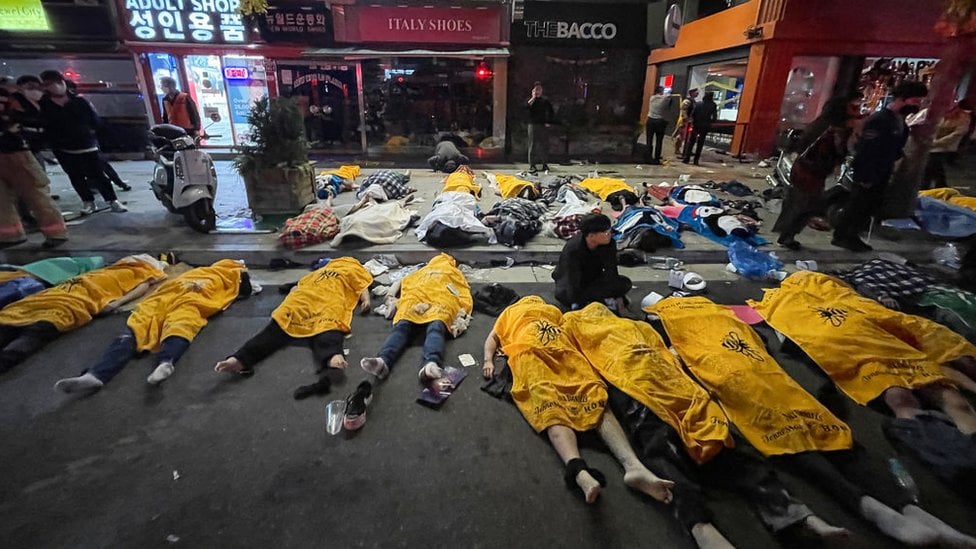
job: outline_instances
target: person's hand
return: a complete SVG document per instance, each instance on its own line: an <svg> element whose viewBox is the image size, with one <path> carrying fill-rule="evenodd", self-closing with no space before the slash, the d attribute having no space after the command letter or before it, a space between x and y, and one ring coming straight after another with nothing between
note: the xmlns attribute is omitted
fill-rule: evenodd
<svg viewBox="0 0 976 549"><path fill-rule="evenodd" d="M371 304L369 299L360 299L360 310L361 314L368 314L371 309Z"/></svg>
<svg viewBox="0 0 976 549"><path fill-rule="evenodd" d="M389 320L394 318L397 310L397 303L399 301L395 298L388 298L386 301L387 309L388 311L385 318Z"/></svg>
<svg viewBox="0 0 976 549"><path fill-rule="evenodd" d="M492 377L494 373L494 366L493 361L489 360L484 362L482 370L482 374L484 378L488 379Z"/></svg>

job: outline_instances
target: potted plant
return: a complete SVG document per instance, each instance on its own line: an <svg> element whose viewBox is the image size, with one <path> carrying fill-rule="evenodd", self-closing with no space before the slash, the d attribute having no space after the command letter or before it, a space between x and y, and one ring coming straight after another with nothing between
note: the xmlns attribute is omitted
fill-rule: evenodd
<svg viewBox="0 0 976 549"><path fill-rule="evenodd" d="M303 122L296 103L292 99L263 97L253 103L247 118L251 133L249 142L239 147L239 153L234 161L235 168L244 180L251 209L257 215L270 214L297 213L314 200L314 173L311 163L307 160L308 144L305 138Z"/></svg>

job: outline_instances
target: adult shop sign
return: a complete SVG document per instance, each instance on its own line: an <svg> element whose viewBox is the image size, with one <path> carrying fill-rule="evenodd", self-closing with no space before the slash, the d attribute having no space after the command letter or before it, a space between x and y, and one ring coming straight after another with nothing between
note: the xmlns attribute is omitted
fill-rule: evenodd
<svg viewBox="0 0 976 549"><path fill-rule="evenodd" d="M247 42L247 33L242 16L238 12L240 0L119 0L121 10L120 17L124 18L126 28L132 39L143 41L215 44L239 44Z"/></svg>
<svg viewBox="0 0 976 549"><path fill-rule="evenodd" d="M590 4L529 1L525 3L522 20L513 22L511 32L512 44L577 47L586 46L605 48L610 47L644 47L646 43L646 6L639 4Z"/></svg>

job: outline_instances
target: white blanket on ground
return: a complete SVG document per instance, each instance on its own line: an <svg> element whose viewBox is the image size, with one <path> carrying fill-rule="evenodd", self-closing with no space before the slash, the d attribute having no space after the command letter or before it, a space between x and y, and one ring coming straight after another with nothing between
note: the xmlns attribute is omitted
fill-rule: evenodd
<svg viewBox="0 0 976 549"><path fill-rule="evenodd" d="M441 194L434 202L431 211L420 222L416 231L417 239L423 241L429 229L435 222L439 222L446 226L459 229L474 234L484 234L490 244L496 243L497 239L493 230L482 223L476 215L477 207L477 199L472 195L468 193L449 191Z"/></svg>
<svg viewBox="0 0 976 549"><path fill-rule="evenodd" d="M398 200L392 200L381 203L369 203L363 208L349 215L342 217L339 224L340 231L331 242L331 247L339 247L345 238L352 236L377 244L387 244L392 243L399 239L410 222L411 218L417 212L405 208L402 202Z"/></svg>

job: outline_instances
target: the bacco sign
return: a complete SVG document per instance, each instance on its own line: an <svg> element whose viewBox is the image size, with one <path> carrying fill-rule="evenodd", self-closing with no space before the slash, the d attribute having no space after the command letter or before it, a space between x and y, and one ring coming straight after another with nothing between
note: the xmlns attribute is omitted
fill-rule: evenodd
<svg viewBox="0 0 976 549"><path fill-rule="evenodd" d="M562 21L524 21L527 37L534 38L573 39L592 40L613 40L617 34L617 27L614 23L602 22L587 22L581 23Z"/></svg>
<svg viewBox="0 0 976 549"><path fill-rule="evenodd" d="M526 1L524 5L523 18L512 25L511 42L524 44L562 46L633 47L640 47L646 44L646 6L641 4L618 4L598 2L579 3Z"/></svg>

